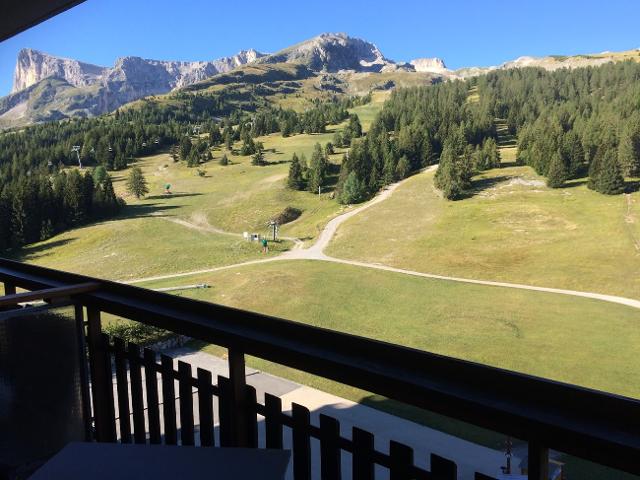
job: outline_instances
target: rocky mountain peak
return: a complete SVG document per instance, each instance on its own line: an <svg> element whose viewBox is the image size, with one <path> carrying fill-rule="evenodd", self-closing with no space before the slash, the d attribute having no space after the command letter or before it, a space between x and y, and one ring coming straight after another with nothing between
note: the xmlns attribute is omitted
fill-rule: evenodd
<svg viewBox="0 0 640 480"><path fill-rule="evenodd" d="M54 77L63 79L73 86L79 87L86 86L96 81L104 72L106 68L70 59L57 57L29 48L25 48L19 52L14 73L12 92L16 92L26 88L48 77Z"/></svg>
<svg viewBox="0 0 640 480"><path fill-rule="evenodd" d="M344 33L324 33L315 37L260 59L259 62L272 63L287 62L303 64L312 70L317 71L337 72L341 70L370 71L378 72L388 65L396 65L391 61L385 58L381 52L373 43L357 38L351 37Z"/></svg>

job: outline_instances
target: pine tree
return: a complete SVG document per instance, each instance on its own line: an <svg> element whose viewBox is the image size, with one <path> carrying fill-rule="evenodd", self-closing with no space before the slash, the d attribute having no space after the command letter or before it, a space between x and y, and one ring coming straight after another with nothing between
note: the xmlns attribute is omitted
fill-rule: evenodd
<svg viewBox="0 0 640 480"><path fill-rule="evenodd" d="M365 199L366 192L366 188L363 182L359 180L355 172L353 171L349 173L349 174L343 184L340 199L340 203L347 204L358 203Z"/></svg>
<svg viewBox="0 0 640 480"><path fill-rule="evenodd" d="M131 170L127 179L126 186L128 192L132 195L139 199L144 196L149 192L146 180L139 166L134 166Z"/></svg>
<svg viewBox="0 0 640 480"><path fill-rule="evenodd" d="M334 133L332 140L333 145L334 145L338 147L342 147L343 145L343 138L342 134L338 131Z"/></svg>
<svg viewBox="0 0 640 480"><path fill-rule="evenodd" d="M86 172L83 178L82 186L83 190L83 194L82 195L84 203L83 208L85 218L90 218L92 215L93 199L93 195L95 184L92 175L88 172Z"/></svg>
<svg viewBox="0 0 640 480"><path fill-rule="evenodd" d="M333 144L331 142L327 142L325 146L325 154L328 158L329 155L333 155L335 153Z"/></svg>
<svg viewBox="0 0 640 480"><path fill-rule="evenodd" d="M434 154L432 145L430 139L426 139L423 143L422 150L421 161L420 166L424 168L432 164Z"/></svg>
<svg viewBox="0 0 640 480"><path fill-rule="evenodd" d="M174 163L177 162L178 162L179 158L178 148L175 144L170 147L169 154L172 159Z"/></svg>
<svg viewBox="0 0 640 480"><path fill-rule="evenodd" d="M633 116L627 123L621 133L618 149L618 159L623 176L640 176L640 121Z"/></svg>
<svg viewBox="0 0 640 480"><path fill-rule="evenodd" d="M607 149L603 152L601 150L597 152L590 169L588 187L600 193L611 195L624 193L624 181L618 161L615 149Z"/></svg>
<svg viewBox="0 0 640 480"><path fill-rule="evenodd" d="M224 137L226 150L233 151L233 144L234 140L233 135L233 131L228 127L226 128L225 129L225 133Z"/></svg>
<svg viewBox="0 0 640 480"><path fill-rule="evenodd" d="M406 155L403 155L398 162L395 171L397 180L401 180L407 177L410 171L410 167L408 159Z"/></svg>
<svg viewBox="0 0 640 480"><path fill-rule="evenodd" d="M2 187L0 190L0 252L9 248L11 243L11 238L12 234L11 227L11 218L12 214L11 207L10 195L6 187Z"/></svg>
<svg viewBox="0 0 640 480"><path fill-rule="evenodd" d="M99 185L103 183L108 174L104 166L100 165L93 170L93 178L96 185Z"/></svg>
<svg viewBox="0 0 640 480"><path fill-rule="evenodd" d="M559 152L556 152L553 156L550 162L549 169L547 176L547 186L551 188L559 188L563 187L565 183L568 178L568 173L566 168L565 163Z"/></svg>
<svg viewBox="0 0 640 480"><path fill-rule="evenodd" d="M301 190L304 188L304 184L303 171L298 157L294 152L292 159L292 161L290 165L287 183L288 187L295 190Z"/></svg>
<svg viewBox="0 0 640 480"><path fill-rule="evenodd" d="M319 188L323 186L325 182L327 173L328 163L319 143L315 143L314 150L310 162L308 177L308 189L312 192L317 192Z"/></svg>
<svg viewBox="0 0 640 480"><path fill-rule="evenodd" d="M187 166L190 168L196 167L198 166L200 162L199 157L197 150L192 148L189 153L187 159Z"/></svg>
<svg viewBox="0 0 640 480"><path fill-rule="evenodd" d="M450 144L446 144L441 155L439 165L434 178L434 183L436 187L442 191L445 198L452 200L460 198L464 192L464 188L457 162L456 154L453 148Z"/></svg>
<svg viewBox="0 0 640 480"><path fill-rule="evenodd" d="M308 163L306 157L306 156L303 152L299 158L299 159L303 174L303 178L307 179L308 181L309 174L309 170Z"/></svg>
<svg viewBox="0 0 640 480"><path fill-rule="evenodd" d="M82 178L77 169L72 171L68 174L63 195L63 203L67 226L74 226L82 224L86 219L86 207L85 192Z"/></svg>
<svg viewBox="0 0 640 480"><path fill-rule="evenodd" d="M100 213L104 216L111 215L119 211L121 207L124 203L122 199L118 198L115 193L112 182L111 177L108 175L101 186L103 200L102 213Z"/></svg>
<svg viewBox="0 0 640 480"><path fill-rule="evenodd" d="M222 154L224 155L220 158L219 163L220 165L225 166L229 165L229 161L227 156L226 154Z"/></svg>
<svg viewBox="0 0 640 480"><path fill-rule="evenodd" d="M350 114L349 117L349 121L348 128L350 132L350 138L358 138L362 136L362 127L359 118L357 114Z"/></svg>
<svg viewBox="0 0 640 480"><path fill-rule="evenodd" d="M240 155L246 156L247 155L253 155L257 151L255 143L251 137L245 137L244 141L243 139L243 144L240 151Z"/></svg>
<svg viewBox="0 0 640 480"><path fill-rule="evenodd" d="M252 155L251 160L251 164L255 166L261 166L265 165L264 156L262 150L258 150Z"/></svg>
<svg viewBox="0 0 640 480"><path fill-rule="evenodd" d="M190 137L186 134L181 140L179 149L180 157L183 161L187 161L193 147Z"/></svg>
<svg viewBox="0 0 640 480"><path fill-rule="evenodd" d="M475 171L474 164L474 151L473 147L469 144L467 144L464 149L462 155L458 158L457 165L462 188L466 190L471 187L471 181Z"/></svg>
<svg viewBox="0 0 640 480"><path fill-rule="evenodd" d="M571 130L564 135L562 139L562 155L565 160L565 165L568 166L568 178L576 178L580 173L584 166L585 160L585 155L583 147L579 137L575 131Z"/></svg>

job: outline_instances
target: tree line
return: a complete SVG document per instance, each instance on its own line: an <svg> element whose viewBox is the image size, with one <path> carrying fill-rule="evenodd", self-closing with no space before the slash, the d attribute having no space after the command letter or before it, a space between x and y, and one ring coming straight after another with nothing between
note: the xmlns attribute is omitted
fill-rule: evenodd
<svg viewBox="0 0 640 480"><path fill-rule="evenodd" d="M123 170L137 157L168 149L174 161L183 160L192 168L212 159L211 148L224 145L232 151L234 142L242 140L241 155L252 155L252 164L264 164L263 147L254 137L281 131L283 136L324 131L328 123L338 123L348 116L347 109L366 102L368 98L333 98L328 101L314 101L303 113L266 105L250 113L235 107L226 118L213 117L201 104L203 100L200 95L185 94L182 100L168 111L154 102L143 100L135 107L118 110L111 114L89 119L71 119L35 125L16 131L0 134L0 217L0 249L15 247L47 238L54 234L90 221L117 213L124 203L116 197L107 171ZM70 167L78 164L78 159L85 166L94 167L94 171L101 172L97 181L92 174L68 171ZM226 165L229 159L225 156L219 161ZM79 188L79 176L86 188ZM72 149L79 146L77 153Z"/></svg>
<svg viewBox="0 0 640 480"><path fill-rule="evenodd" d="M588 187L603 194L618 194L625 190L624 178L640 176L640 112L637 107L640 96L640 65L633 61L571 70L564 69L551 72L535 68L500 70L474 79L454 81L428 86L394 90L373 122L366 136L353 140L342 164L337 190L338 198L345 203L361 201L371 197L383 186L399 180L421 168L439 162L435 183L447 199L462 199L472 186L471 180L476 172L500 166L500 156L497 144L496 119L505 119L509 132L518 138L518 163L532 166L537 173L546 177L548 186L555 188L564 186L568 180L588 176ZM473 101L471 93L478 91L478 101Z"/></svg>
<svg viewBox="0 0 640 480"><path fill-rule="evenodd" d="M631 61L570 70L564 69L551 72L533 68L510 70L492 73L478 79L479 100L497 117L506 119L509 130L518 137L518 161L534 168L538 174L546 176L548 185L555 188L562 187L567 180L588 177L588 187L603 194L619 194L625 190L624 177L640 177L640 113L637 108L640 91L640 65Z"/></svg>
<svg viewBox="0 0 640 480"><path fill-rule="evenodd" d="M3 185L0 191L0 251L47 239L57 233L99 219L106 218L115 214L123 207L123 201L115 195L111 178L103 167L98 167L91 172L87 171L83 174L76 169L51 175L41 172L26 175L8 184Z"/></svg>

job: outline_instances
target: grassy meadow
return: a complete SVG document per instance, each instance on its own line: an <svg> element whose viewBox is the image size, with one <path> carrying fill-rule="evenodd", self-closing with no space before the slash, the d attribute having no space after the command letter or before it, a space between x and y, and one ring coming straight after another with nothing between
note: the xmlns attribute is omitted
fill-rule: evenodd
<svg viewBox="0 0 640 480"><path fill-rule="evenodd" d="M381 263L407 269L452 276L530 284L540 286L581 290L640 298L640 194L605 196L589 190L583 180L572 181L565 189L548 189L531 168L522 166L508 166L482 173L474 178L475 193L470 197L456 202L444 201L433 185L433 172L420 174L411 178L386 201L364 211L341 226L326 253L336 257Z"/></svg>
<svg viewBox="0 0 640 480"><path fill-rule="evenodd" d="M303 210L301 217L280 229L280 236L300 238L308 242L313 240L325 224L343 209L331 197L330 187L321 195L290 190L286 186L289 163L294 152L310 157L316 141L323 145L330 141L337 126L332 126L326 134L292 136L284 139L279 133L258 138L265 146L266 166L252 166L250 156L233 155L225 150L213 149L213 159L199 168L207 173L200 177L196 168L189 168L182 162L174 163L167 152L139 159L135 164L141 167L147 180L150 192L145 198L137 199L127 194L125 184L129 169L113 174L115 191L126 200L127 205L121 215L108 221L95 223L57 235L50 239L25 247L16 258L45 266L117 280L125 280L232 264L261 257L260 246L246 242L239 236L245 231L267 234L267 222L289 206ZM340 149L331 159L334 164L332 182L336 181L342 154ZM271 245L273 253L281 252L293 246L289 240ZM232 164L222 167L217 161L226 153ZM164 188L167 183L171 185L172 195L165 194ZM229 231L232 235L221 233L215 230Z"/></svg>
<svg viewBox="0 0 640 480"><path fill-rule="evenodd" d="M638 311L632 308L595 300L560 295L413 277L395 273L318 261L283 261L274 263L248 266L178 279L150 282L140 286L155 288L200 283L210 284L210 289L186 290L178 293L187 297L241 308L451 356L594 388L640 398L640 331L637 327ZM277 374L283 374L285 368L254 359L254 367ZM332 386L330 391L357 400L347 386L338 392ZM319 388L329 389L331 383L316 378L312 383ZM298 372L293 379L305 383L304 373ZM593 368L594 359L598 359L598 368Z"/></svg>

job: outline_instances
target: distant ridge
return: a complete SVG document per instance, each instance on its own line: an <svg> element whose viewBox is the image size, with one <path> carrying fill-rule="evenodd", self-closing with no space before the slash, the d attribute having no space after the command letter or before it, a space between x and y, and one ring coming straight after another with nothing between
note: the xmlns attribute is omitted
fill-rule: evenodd
<svg viewBox="0 0 640 480"><path fill-rule="evenodd" d="M369 81L370 88L396 88L395 80L383 79L384 75L395 72L405 76L415 73L427 74L445 80L481 75L497 69L537 67L549 70L601 65L610 61L640 60L640 52L636 50L615 53L607 52L590 55L536 57L523 56L498 66L486 67L472 67L450 70L441 58L418 58L406 63L386 58L374 43L342 33L323 33L317 36L271 54L265 54L253 49L240 51L235 55L214 60L193 62L154 60L133 56L119 58L112 67L100 66L52 55L33 49L24 49L19 52L13 77L13 88L11 94L0 99L0 127L18 126L70 117L88 117L110 112L125 104L147 96L163 94L199 83L208 78L251 64L280 64L284 63L300 65L319 78L320 85L331 85L342 82L340 75L352 73L359 77L380 74L381 82Z"/></svg>

